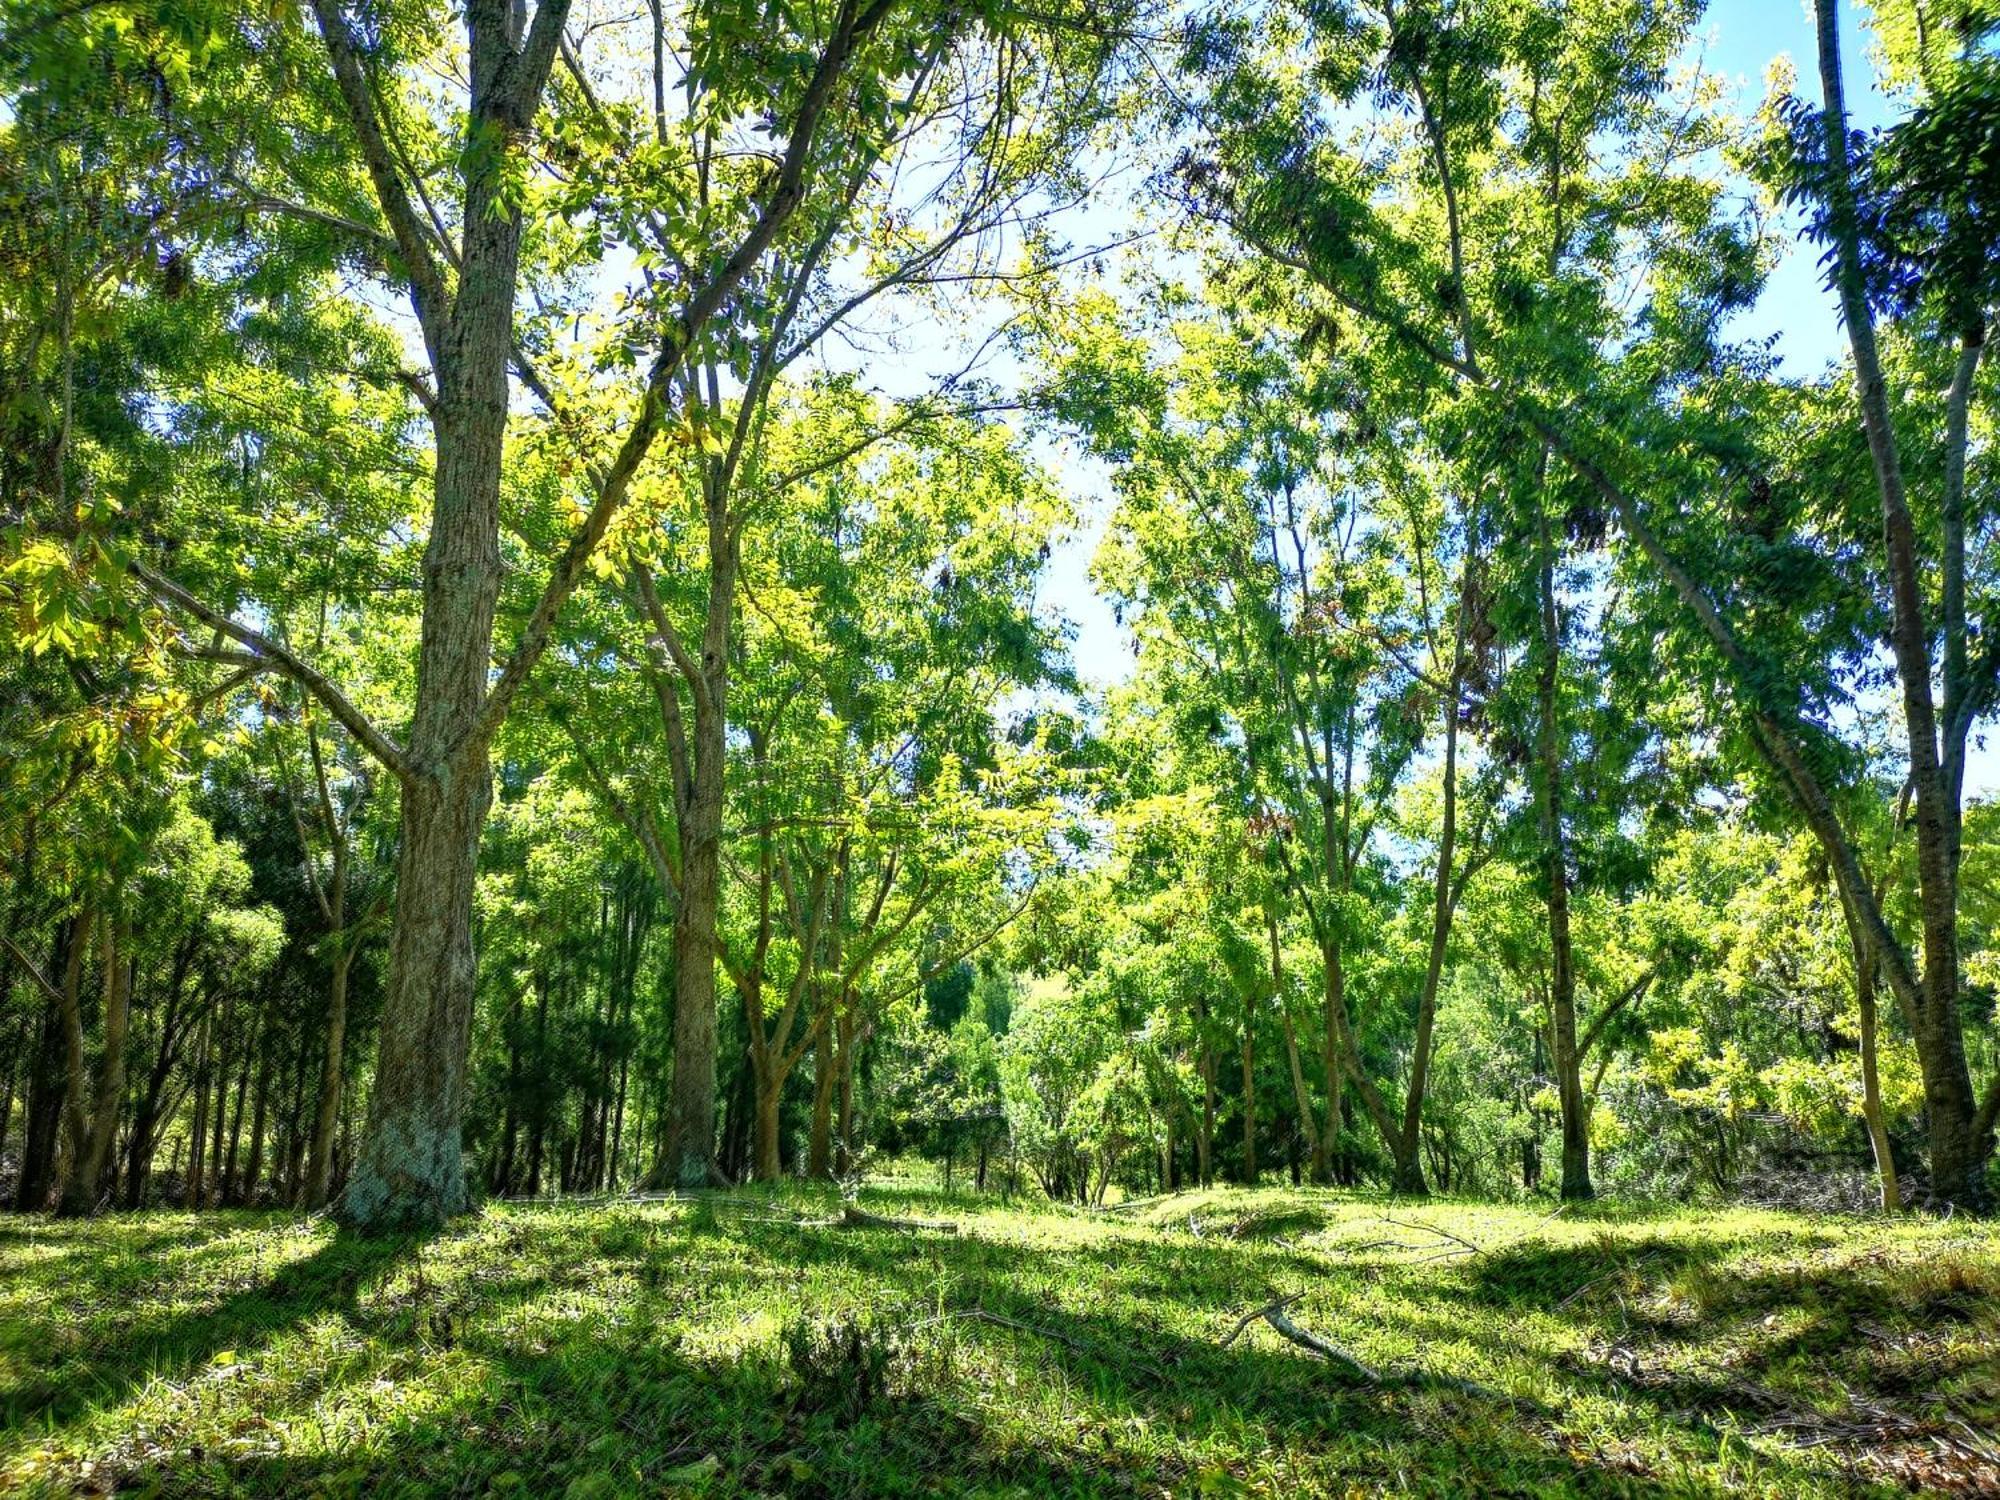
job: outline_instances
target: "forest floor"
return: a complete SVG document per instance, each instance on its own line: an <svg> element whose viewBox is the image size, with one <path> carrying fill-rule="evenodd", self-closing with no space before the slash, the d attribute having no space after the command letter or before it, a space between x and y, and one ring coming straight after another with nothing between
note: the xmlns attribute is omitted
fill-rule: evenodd
<svg viewBox="0 0 2000 1500"><path fill-rule="evenodd" d="M951 1221L957 1231L848 1221L836 1195L805 1189L641 1203L493 1206L436 1236L366 1241L289 1214L144 1214L80 1223L0 1221L0 1492L300 1495L530 1495L542 1500L629 1495L1838 1495L1926 1490L2000 1495L2000 1229L1969 1224L1595 1206L1568 1212L1280 1190L1196 1192L1097 1213L932 1194L888 1184L861 1194L868 1214ZM1277 1325L1362 1363L1321 1358ZM1242 1315L1296 1292L1273 1322Z"/></svg>

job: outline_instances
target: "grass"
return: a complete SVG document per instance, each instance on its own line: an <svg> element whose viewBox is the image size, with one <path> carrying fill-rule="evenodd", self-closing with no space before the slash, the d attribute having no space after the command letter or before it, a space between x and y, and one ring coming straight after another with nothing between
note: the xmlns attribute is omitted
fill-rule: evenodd
<svg viewBox="0 0 2000 1500"><path fill-rule="evenodd" d="M840 1224L838 1199L810 1190L598 1206L497 1205L435 1237L363 1241L291 1215L144 1213L77 1225L30 1218L0 1222L0 1492L190 1495L517 1495L554 1500L620 1495L1840 1495L1921 1488L2000 1493L2000 1230L1960 1223L1823 1219L1757 1212L1526 1209L1281 1191L1191 1193L1100 1215L955 1198L890 1186L862 1194L871 1213L953 1219L959 1234ZM1382 1373L1372 1385L1256 1323L1226 1348L1220 1341L1246 1310L1297 1291L1289 1317Z"/></svg>

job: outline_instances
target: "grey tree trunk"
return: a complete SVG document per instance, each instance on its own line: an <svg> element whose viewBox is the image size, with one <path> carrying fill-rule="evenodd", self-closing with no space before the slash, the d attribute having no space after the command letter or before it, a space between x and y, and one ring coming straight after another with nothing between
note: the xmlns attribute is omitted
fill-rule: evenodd
<svg viewBox="0 0 2000 1500"><path fill-rule="evenodd" d="M324 1207L329 1197L334 1143L344 1086L344 1048L347 1018L347 995L352 953L344 943L335 959L329 994L326 1041L317 1107L301 1201L304 1208Z"/></svg>
<svg viewBox="0 0 2000 1500"><path fill-rule="evenodd" d="M104 1054L96 1081L93 1107L62 1196L60 1211L68 1216L92 1213L98 1204L101 1173L110 1154L124 1092L126 1036L129 1022L129 963L124 950L125 923L108 913L101 917L104 1014L103 1018Z"/></svg>
<svg viewBox="0 0 2000 1500"><path fill-rule="evenodd" d="M695 711L691 790L682 831L683 866L681 899L674 926L674 1051L668 1103L667 1159L659 1176L664 1184L687 1188L707 1186L713 1161L716 1109L717 1006L715 977L720 886L720 837L723 810L725 735L719 704Z"/></svg>
<svg viewBox="0 0 2000 1500"><path fill-rule="evenodd" d="M1589 1172L1588 1111L1581 1080L1581 1057L1578 1046L1573 947L1570 922L1568 861L1562 807L1562 740L1559 715L1560 623L1555 593L1553 540L1546 513L1546 496L1539 482L1536 487L1541 646L1537 677L1539 789L1538 807L1546 885L1546 915L1550 947L1550 998L1553 1065L1557 1075L1562 1128L1560 1199L1565 1202L1587 1200L1595 1195Z"/></svg>

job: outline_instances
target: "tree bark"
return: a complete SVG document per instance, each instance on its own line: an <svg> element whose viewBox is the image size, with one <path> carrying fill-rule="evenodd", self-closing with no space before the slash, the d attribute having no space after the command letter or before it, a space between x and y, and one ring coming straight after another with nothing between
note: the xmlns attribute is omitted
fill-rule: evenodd
<svg viewBox="0 0 2000 1500"><path fill-rule="evenodd" d="M714 1152L716 1101L717 1008L716 977L721 869L720 846L724 801L725 721L719 704L696 702L690 787L680 838L683 855L680 901L674 924L674 1050L668 1102L667 1159L655 1175L665 1184L689 1189L707 1185Z"/></svg>
<svg viewBox="0 0 2000 1500"><path fill-rule="evenodd" d="M809 1177L822 1180L831 1176L831 1128L835 1086L834 1027L830 1016L822 1015L818 1021L814 1042L814 1088L809 1139L807 1172Z"/></svg>
<svg viewBox="0 0 2000 1500"><path fill-rule="evenodd" d="M64 1127L67 1074L63 1065L66 1038L65 1009L59 995L44 995L37 1045L31 1055L29 1083L24 1102L25 1116L19 1179L16 1186L15 1207L21 1212L40 1212L48 1208L56 1186L59 1141ZM56 922L46 973L67 972L70 949L82 936L73 922Z"/></svg>
<svg viewBox="0 0 2000 1500"><path fill-rule="evenodd" d="M1537 673L1537 755L1540 769L1538 807L1546 888L1545 905L1551 960L1550 989L1553 1066L1556 1070L1562 1123L1561 1201L1586 1201L1595 1195L1589 1172L1588 1115L1581 1079L1575 1000L1574 956L1570 921L1567 846L1562 804L1562 742L1559 701L1561 641L1555 586L1555 556L1544 485L1538 480L1534 494L1537 522L1541 655ZM1540 462L1540 477L1546 476L1546 454Z"/></svg>
<svg viewBox="0 0 2000 1500"><path fill-rule="evenodd" d="M1297 1111L1299 1133L1306 1141L1311 1162L1313 1182L1322 1185L1330 1180L1330 1167L1315 1120L1310 1095L1303 1072L1296 1033L1285 992L1278 925L1275 910L1267 908L1267 921L1271 950L1271 966L1274 989Z"/></svg>
<svg viewBox="0 0 2000 1500"><path fill-rule="evenodd" d="M1930 1122L1932 1191L1974 1212L1986 1210L1985 1167L1993 1148L1991 1124L1982 1120L1965 1055L1959 1011L1958 883L1962 830L1957 723L1947 723L1942 748L1932 687L1933 663L1923 604L1920 550L1907 496L1861 259L1859 219L1849 162L1836 0L1815 0L1817 51L1825 106L1826 192L1835 279L1853 357L1857 405L1875 471L1891 600L1890 640L1902 695L1911 784L1914 791L1923 958L1921 1002L1912 1018Z"/></svg>
<svg viewBox="0 0 2000 1500"><path fill-rule="evenodd" d="M110 1154L124 1092L126 1038L129 1020L130 964L126 951L127 924L122 917L108 911L99 918L102 940L104 1049L87 1129L62 1196L61 1213L80 1216L96 1210L103 1167Z"/></svg>

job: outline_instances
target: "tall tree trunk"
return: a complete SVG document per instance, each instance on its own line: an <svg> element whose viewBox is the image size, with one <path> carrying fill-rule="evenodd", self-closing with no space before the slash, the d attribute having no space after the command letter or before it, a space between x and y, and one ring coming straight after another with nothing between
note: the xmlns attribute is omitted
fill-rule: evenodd
<svg viewBox="0 0 2000 1500"><path fill-rule="evenodd" d="M1417 1014L1414 1045L1400 1137L1396 1145L1396 1190L1414 1196L1427 1195L1420 1146L1422 1113L1432 1052L1437 1001L1454 912L1459 723L1466 663L1466 640L1476 588L1475 560L1469 557L1464 564L1454 621L1452 657L1445 700L1445 749L1442 773L1442 816L1435 881L1431 941Z"/></svg>
<svg viewBox="0 0 2000 1500"><path fill-rule="evenodd" d="M95 1192L82 1210L75 1208L76 1178L89 1150L90 1118L86 1110L87 1060L81 1004L85 955L96 931L99 916L94 908L86 908L75 920L66 958L60 996L65 1059L63 1102L64 1138L58 1157L58 1212L69 1213L87 1211Z"/></svg>
<svg viewBox="0 0 2000 1500"><path fill-rule="evenodd" d="M249 1149L242 1190L242 1202L251 1203L256 1201L257 1191L263 1175L269 1102L274 1069L283 1070L268 1039L268 1026L266 1043L259 1051L253 1095L254 1099Z"/></svg>
<svg viewBox="0 0 2000 1500"><path fill-rule="evenodd" d="M1258 1179L1256 1102L1254 1060L1254 1003L1251 992L1245 991L1243 1003L1243 1027L1240 1048L1242 1094L1242 1128L1243 1134L1241 1172L1243 1184L1254 1187Z"/></svg>
<svg viewBox="0 0 2000 1500"><path fill-rule="evenodd" d="M814 1081L807 1168L808 1176L815 1179L829 1178L832 1169L831 1132L835 1088L834 1059L834 1028L830 1015L823 1013L818 1019L813 1043Z"/></svg>
<svg viewBox="0 0 2000 1500"><path fill-rule="evenodd" d="M683 854L681 899L674 926L674 1053L668 1105L667 1159L654 1174L662 1184L686 1188L707 1186L715 1147L717 1023L716 970L720 880L720 840L724 801L725 724L718 705L698 705L694 717L692 785L681 835Z"/></svg>
<svg viewBox="0 0 2000 1500"><path fill-rule="evenodd" d="M63 1064L66 1037L65 1008L59 996L44 996L37 1043L31 1055L19 1180L16 1185L15 1206L21 1212L40 1212L48 1208L56 1187L58 1147L64 1126L67 1074ZM46 974L67 973L70 949L81 937L74 922L56 922Z"/></svg>
<svg viewBox="0 0 2000 1500"><path fill-rule="evenodd" d="M1197 1137L1197 1173L1199 1185L1205 1189L1212 1185L1212 1152L1216 1109L1215 1058L1205 1039L1200 1043L1197 1066L1203 1083L1203 1103L1200 1126Z"/></svg>
<svg viewBox="0 0 2000 1500"><path fill-rule="evenodd" d="M1581 1057L1578 1049L1573 948L1570 926L1567 847L1562 804L1562 743L1559 700L1561 639L1555 584L1555 555L1545 487L1538 481L1534 498L1537 516L1541 651L1537 675L1539 788L1538 807L1546 888L1545 901L1549 939L1552 1058L1557 1077L1562 1123L1561 1200L1566 1202L1586 1200L1594 1196L1589 1170L1588 1113L1581 1081ZM1540 477L1546 478L1546 453L1541 458Z"/></svg>
<svg viewBox="0 0 2000 1500"><path fill-rule="evenodd" d="M268 1044L265 1021L267 1005L260 1005L252 1018L250 1035L243 1050L236 1078L224 1169L221 1177L222 1203L239 1204L246 1201L248 1184L238 1174L239 1152L250 1083L260 1056Z"/></svg>
<svg viewBox="0 0 2000 1500"><path fill-rule="evenodd" d="M840 1047L837 1061L839 1102L835 1149L835 1176L842 1178L848 1177L853 1165L854 1100L858 1050L865 1036L853 1007L844 1007L839 1021Z"/></svg>
<svg viewBox="0 0 2000 1500"><path fill-rule="evenodd" d="M519 1103L522 1069L521 1029L523 1023L521 997L517 990L504 1025L508 1046L508 1061L505 1110L500 1153L490 1188L495 1195L511 1195L515 1189L515 1169L520 1118Z"/></svg>
<svg viewBox="0 0 2000 1500"><path fill-rule="evenodd" d="M206 1164L207 1122L210 1099L210 1080L213 1057L213 1034L215 1027L212 1009L204 1009L191 1093L193 1103L189 1134L189 1155L184 1196L184 1205L192 1210L204 1206L206 1191Z"/></svg>
<svg viewBox="0 0 2000 1500"><path fill-rule="evenodd" d="M334 1139L344 1088L344 1049L346 1032L349 979L353 955L351 946L343 940L334 960L328 1000L327 1027L319 1091L301 1205L313 1209L326 1205L330 1192Z"/></svg>
<svg viewBox="0 0 2000 1500"><path fill-rule="evenodd" d="M130 962L126 950L127 925L122 917L108 911L100 919L102 939L104 1050L88 1125L63 1194L61 1212L73 1216L95 1211L104 1164L110 1156L124 1094L126 1038L129 1020Z"/></svg>
<svg viewBox="0 0 2000 1500"><path fill-rule="evenodd" d="M509 194L521 142L537 111L568 4L544 0L524 38L525 9L479 0L465 7L470 88L467 147L459 152L463 195L458 276L449 291L424 239L379 126L345 19L331 0L314 0L337 78L407 267L435 374L433 501L422 571L423 590L415 704L403 766L397 884L375 1078L366 1128L337 1210L342 1221L365 1230L434 1226L468 1206L461 1128L475 981L472 920L479 840L491 797L487 698L500 579L499 508L522 219Z"/></svg>
<svg viewBox="0 0 2000 1500"><path fill-rule="evenodd" d="M1298 1117L1298 1134L1304 1138L1310 1155L1314 1183L1324 1184L1330 1176L1301 1063L1296 1033L1285 991L1279 933L1275 910L1267 908L1267 923L1271 948L1271 965L1273 982Z"/></svg>
<svg viewBox="0 0 2000 1500"><path fill-rule="evenodd" d="M1824 101L1825 183L1834 272L1854 363L1856 398L1876 477L1891 600L1890 643L1896 660L1914 801L1923 968L1912 1023L1930 1123L1932 1187L1937 1196L1979 1213L1988 1207L1984 1172L1993 1147L1993 1111L1982 1109L1972 1086L1959 1014L1960 974L1958 891L1962 833L1962 771L1966 717L1959 712L1963 677L1955 669L1963 649L1962 597L1944 620L1948 661L1944 737L1940 741L1929 628L1925 617L1921 551L1907 496L1862 264L1859 217L1850 167L1836 0L1815 0L1817 51ZM1960 590L1962 511L1945 516L1947 563ZM1962 455L1962 432L1953 431L1958 450L1948 460L1956 465ZM1975 369L1979 339L1969 344ZM1871 931L1871 947L1885 939Z"/></svg>

